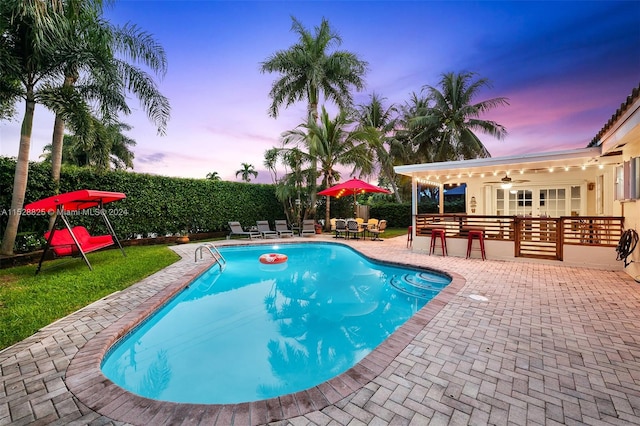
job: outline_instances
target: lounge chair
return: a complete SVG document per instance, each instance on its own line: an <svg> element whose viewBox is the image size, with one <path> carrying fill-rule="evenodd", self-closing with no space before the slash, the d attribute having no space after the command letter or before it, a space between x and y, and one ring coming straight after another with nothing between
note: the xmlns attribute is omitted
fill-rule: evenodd
<svg viewBox="0 0 640 426"><path fill-rule="evenodd" d="M294 235L293 231L289 228L286 220L275 220L275 229L279 237L293 237Z"/></svg>
<svg viewBox="0 0 640 426"><path fill-rule="evenodd" d="M334 238L344 238L347 234L347 222L343 219L338 219L336 220L335 229L335 234Z"/></svg>
<svg viewBox="0 0 640 426"><path fill-rule="evenodd" d="M316 234L315 227L315 221L312 219L308 219L303 221L303 226L301 232L301 236L313 236Z"/></svg>
<svg viewBox="0 0 640 426"><path fill-rule="evenodd" d="M260 221L256 221L257 229L263 238L276 238L278 237L278 233L270 228L269 222L266 220L262 220Z"/></svg>
<svg viewBox="0 0 640 426"><path fill-rule="evenodd" d="M372 241L383 241L383 240L379 238L379 235L385 231L387 225L387 221L385 220L380 220L377 229L369 229L368 232L373 236Z"/></svg>
<svg viewBox="0 0 640 426"><path fill-rule="evenodd" d="M229 239L235 235L242 237L248 237L249 239L258 238L262 238L261 234L257 231L244 231L239 221L229 221L228 224L231 230L230 234L226 238Z"/></svg>

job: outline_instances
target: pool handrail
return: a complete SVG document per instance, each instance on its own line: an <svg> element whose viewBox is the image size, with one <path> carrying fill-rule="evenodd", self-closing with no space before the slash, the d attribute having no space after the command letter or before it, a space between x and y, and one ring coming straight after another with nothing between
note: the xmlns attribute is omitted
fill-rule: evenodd
<svg viewBox="0 0 640 426"><path fill-rule="evenodd" d="M214 260L220 267L220 272L222 272L226 266L227 262L226 260L219 251L216 246L212 243L204 243L196 248L194 255L195 256L194 261L197 262L198 260L198 251L200 254L200 261L203 257L202 251L205 249L213 256Z"/></svg>

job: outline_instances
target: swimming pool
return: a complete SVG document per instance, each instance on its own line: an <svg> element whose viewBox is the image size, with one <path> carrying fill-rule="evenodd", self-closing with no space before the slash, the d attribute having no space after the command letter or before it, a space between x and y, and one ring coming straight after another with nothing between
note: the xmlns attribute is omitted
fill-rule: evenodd
<svg viewBox="0 0 640 426"><path fill-rule="evenodd" d="M279 247L268 245L219 248L227 260L227 268L220 274L217 265L200 277L152 317L112 348L102 364L102 373L119 386L144 397L165 401L213 404L246 402L265 399L306 389L330 379L349 369L375 348L451 281L446 275L371 262L348 247L329 243L285 244ZM264 265L257 261L260 255L274 251L288 255L288 262L278 265Z"/></svg>

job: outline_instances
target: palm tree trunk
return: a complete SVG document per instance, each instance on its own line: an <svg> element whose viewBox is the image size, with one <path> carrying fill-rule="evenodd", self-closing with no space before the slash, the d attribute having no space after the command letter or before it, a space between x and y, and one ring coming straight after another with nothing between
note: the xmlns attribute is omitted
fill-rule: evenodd
<svg viewBox="0 0 640 426"><path fill-rule="evenodd" d="M56 114L54 124L52 140L51 160L52 166L51 175L54 186L54 195L59 193L60 174L61 170L62 156L63 142L65 122L58 113Z"/></svg>
<svg viewBox="0 0 640 426"><path fill-rule="evenodd" d="M65 121L58 112L55 117L52 139L51 160L52 168L51 173L54 195L60 194L60 177L62 158L64 135ZM70 87L74 85L78 78L77 76L67 74L62 87ZM53 228L56 218L55 212L49 219L49 231Z"/></svg>
<svg viewBox="0 0 640 426"><path fill-rule="evenodd" d="M16 163L16 168L15 172L11 206L7 225L0 249L0 253L6 255L13 255L13 251L22 209L24 205L24 200L26 192L28 175L30 142L32 130L35 105L35 100L32 91L28 91L27 95L26 104L25 115L22 123L18 157Z"/></svg>
<svg viewBox="0 0 640 426"><path fill-rule="evenodd" d="M54 195L59 194L60 188L60 177L62 158L63 140L65 123L59 114L56 114L54 124L52 140L51 160L52 168L51 173L53 185ZM54 212L49 219L49 231L53 228L56 219L56 215Z"/></svg>
<svg viewBox="0 0 640 426"><path fill-rule="evenodd" d="M52 169L51 173L55 194L59 193L60 172L61 170L62 156L64 137L64 133L65 121L58 112L55 117L52 139L51 161L52 163ZM63 88L72 87L79 78L71 73L65 76Z"/></svg>
<svg viewBox="0 0 640 426"><path fill-rule="evenodd" d="M331 228L330 219L330 196L326 196L326 200L325 221L325 231L330 232ZM334 180L333 175L330 171L326 179L326 188L331 188L329 187L333 186Z"/></svg>
<svg viewBox="0 0 640 426"><path fill-rule="evenodd" d="M317 159L315 153L311 161L312 178L308 184L310 193L310 209L311 217L315 218L316 211L317 195Z"/></svg>
<svg viewBox="0 0 640 426"><path fill-rule="evenodd" d="M325 231L329 231L331 230L330 217L330 201L331 197L327 195L326 199L326 203L325 220Z"/></svg>
<svg viewBox="0 0 640 426"><path fill-rule="evenodd" d="M386 170L386 176L390 183L397 202L400 203L402 202L397 186L395 178L395 174L394 172L390 170Z"/></svg>
<svg viewBox="0 0 640 426"><path fill-rule="evenodd" d="M312 217L315 218L316 211L317 195L317 154L313 151L312 156L311 164L312 176L311 182L309 182L310 200L310 209ZM317 101L311 100L308 105L308 115L312 118L314 123L317 123L319 114L318 113L318 105ZM316 93L314 98L317 99L317 88L315 93Z"/></svg>

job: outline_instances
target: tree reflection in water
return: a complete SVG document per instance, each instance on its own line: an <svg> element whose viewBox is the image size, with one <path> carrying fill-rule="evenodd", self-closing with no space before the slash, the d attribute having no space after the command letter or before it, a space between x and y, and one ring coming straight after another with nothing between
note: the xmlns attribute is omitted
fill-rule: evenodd
<svg viewBox="0 0 640 426"><path fill-rule="evenodd" d="M275 281L265 299L265 306L272 319L278 324L281 337L268 341L269 359L273 374L289 387L303 389L309 375L322 375L327 380L349 369L370 352L413 314L417 308L417 301L402 304L392 303L399 298L412 299L408 296L399 294L386 286L387 275L365 266L362 261L344 260L349 265L341 265L342 259L326 257L317 258L310 252L304 261L316 264L315 273L307 272L289 275L287 282ZM260 386L260 393L266 397L276 394L281 386Z"/></svg>

